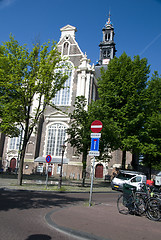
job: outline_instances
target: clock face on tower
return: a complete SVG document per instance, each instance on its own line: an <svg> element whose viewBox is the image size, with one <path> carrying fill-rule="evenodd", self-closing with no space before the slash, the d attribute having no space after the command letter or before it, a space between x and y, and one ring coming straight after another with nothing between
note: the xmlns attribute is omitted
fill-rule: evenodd
<svg viewBox="0 0 161 240"><path fill-rule="evenodd" d="M103 59L102 62L103 65L107 65L109 63L110 59Z"/></svg>

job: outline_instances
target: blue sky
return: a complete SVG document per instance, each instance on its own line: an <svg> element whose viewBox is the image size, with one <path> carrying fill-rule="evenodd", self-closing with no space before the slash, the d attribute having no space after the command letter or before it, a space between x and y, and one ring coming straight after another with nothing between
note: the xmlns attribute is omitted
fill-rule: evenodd
<svg viewBox="0 0 161 240"><path fill-rule="evenodd" d="M60 33L60 28L68 24L77 27L76 39L82 51L91 59L91 63L95 64L99 57L99 44L102 39L102 29L108 18L109 9L111 13L111 20L115 29L115 40L117 52L116 55L118 57L125 51L127 55L133 57L139 54L141 58L146 57L151 67L151 74L156 70L161 74L161 0L95 0L83 0L79 1L75 0L11 0L0 0L0 42L8 41L11 32L21 44L27 44L30 48L32 44L37 38L42 43L51 40L59 41Z"/></svg>

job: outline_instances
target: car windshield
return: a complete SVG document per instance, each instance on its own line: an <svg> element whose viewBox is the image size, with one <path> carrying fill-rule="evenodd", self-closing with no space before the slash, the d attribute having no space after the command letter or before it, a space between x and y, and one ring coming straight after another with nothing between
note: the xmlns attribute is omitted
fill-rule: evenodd
<svg viewBox="0 0 161 240"><path fill-rule="evenodd" d="M124 173L120 172L117 176L117 178L124 180L128 180L137 175L127 174L129 173Z"/></svg>

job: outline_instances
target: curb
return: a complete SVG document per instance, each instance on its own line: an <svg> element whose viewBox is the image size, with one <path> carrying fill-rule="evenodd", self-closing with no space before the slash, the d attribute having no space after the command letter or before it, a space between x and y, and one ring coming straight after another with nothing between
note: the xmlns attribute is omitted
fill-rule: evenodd
<svg viewBox="0 0 161 240"><path fill-rule="evenodd" d="M90 191L71 191L65 190L67 191L50 190L44 189L45 190L41 189L28 189L22 188L22 189L14 187L4 186L0 186L0 190L15 191L31 191L35 192L33 191L42 192L49 192L60 193L64 194L62 193L90 193ZM94 190L91 192L96 194L99 193L117 193L119 192L112 190L108 190L107 188L107 191L96 191Z"/></svg>
<svg viewBox="0 0 161 240"><path fill-rule="evenodd" d="M47 223L49 225L56 230L60 232L69 236L74 237L79 240L110 240L110 239L99 237L98 236L77 230L65 227L60 226L55 223L51 218L51 215L55 213L56 212L61 211L65 208L70 208L68 207L63 207L63 208L55 210L54 210L50 212L45 215L45 220Z"/></svg>

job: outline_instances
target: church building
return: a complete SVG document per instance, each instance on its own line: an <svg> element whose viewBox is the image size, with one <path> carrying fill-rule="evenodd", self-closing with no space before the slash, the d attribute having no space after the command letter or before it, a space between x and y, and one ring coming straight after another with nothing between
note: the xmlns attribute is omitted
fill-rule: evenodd
<svg viewBox="0 0 161 240"><path fill-rule="evenodd" d="M46 156L51 155L52 159L49 165L49 175L54 176L59 176L61 167L62 153L63 150L63 177L75 179L82 179L82 156L77 156L74 149L69 144L65 143L67 136L66 130L69 126L70 121L69 114L73 111L73 107L76 97L81 95L85 96L88 105L92 100L96 100L97 96L97 79L100 75L100 67L107 67L110 60L114 58L116 52L114 38L114 29L109 16L108 20L102 30L103 34L103 38L99 45L100 51L100 57L98 62L95 66L90 64L90 60L87 58L87 54L82 52L75 38L77 29L73 26L67 25L60 29L61 33L60 39L57 45L59 51L63 56L67 57L67 62L70 67L68 78L65 83L66 88L62 89L58 92L53 100L53 102L61 111L51 108L53 107L48 106L40 120L37 133L33 133L27 146L24 163L24 173L27 174L36 173L45 174L46 170ZM19 147L23 136L16 138L10 138L0 133L1 142L0 147L0 155L2 166L5 170L9 168L14 172L18 166L19 156ZM112 158L110 162L95 162L95 177L99 178L103 178L112 171L113 167L121 167L121 151L118 150L112 153ZM87 167L87 172L90 176L91 166L91 157L88 156ZM131 162L131 156L129 155L127 161L127 162Z"/></svg>

